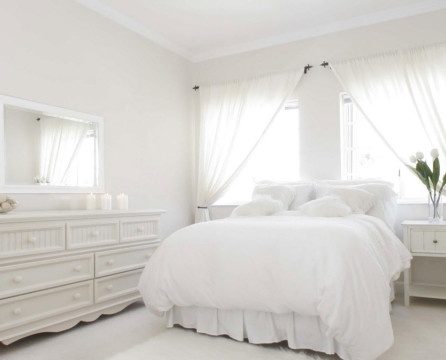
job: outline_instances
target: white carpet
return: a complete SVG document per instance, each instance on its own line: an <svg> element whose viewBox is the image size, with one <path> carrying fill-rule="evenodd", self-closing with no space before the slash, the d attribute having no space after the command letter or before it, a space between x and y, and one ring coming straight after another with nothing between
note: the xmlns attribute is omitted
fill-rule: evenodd
<svg viewBox="0 0 446 360"><path fill-rule="evenodd" d="M224 337L215 337L197 333L191 330L187 330L178 328L171 328L149 339L143 343L135 346L108 359L109 360L213 360L245 360L249 359L264 360L323 360L318 355L309 355L278 346L269 346L254 345L244 342L240 342Z"/></svg>

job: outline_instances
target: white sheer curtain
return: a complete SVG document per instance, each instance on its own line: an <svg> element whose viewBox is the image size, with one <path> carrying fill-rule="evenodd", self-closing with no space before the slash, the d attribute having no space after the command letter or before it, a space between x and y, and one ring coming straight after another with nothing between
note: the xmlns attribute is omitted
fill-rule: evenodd
<svg viewBox="0 0 446 360"><path fill-rule="evenodd" d="M197 208L195 216L195 222L209 221L208 207L221 196L241 170L249 157L288 98L296 87L303 73L303 70L294 71L223 84L206 86L200 86L199 101L200 118L198 139L197 180Z"/></svg>
<svg viewBox="0 0 446 360"><path fill-rule="evenodd" d="M402 162L407 163L409 156L419 150L428 150L432 147L437 147L446 156L446 134L445 130L446 116L446 44L389 53L371 57L351 60L329 64L342 85L345 91L349 93L355 104L387 145ZM416 138L407 138L405 129L411 128L410 134L417 134Z"/></svg>
<svg viewBox="0 0 446 360"><path fill-rule="evenodd" d="M46 116L42 116L40 121L41 131L40 177L51 184L58 185L69 185L67 175L83 141L85 140L89 127L88 123L57 118Z"/></svg>

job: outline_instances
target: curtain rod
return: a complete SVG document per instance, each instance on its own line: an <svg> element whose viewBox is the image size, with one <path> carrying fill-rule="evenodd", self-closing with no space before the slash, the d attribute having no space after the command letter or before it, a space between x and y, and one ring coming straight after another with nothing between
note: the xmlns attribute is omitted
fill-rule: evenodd
<svg viewBox="0 0 446 360"><path fill-rule="evenodd" d="M308 63L305 67L304 65L304 74L308 74L307 73L313 66L309 64ZM330 65L329 64L327 61L326 61L324 61L319 65L325 68ZM199 90L199 86L197 85L195 85L192 89L196 91Z"/></svg>

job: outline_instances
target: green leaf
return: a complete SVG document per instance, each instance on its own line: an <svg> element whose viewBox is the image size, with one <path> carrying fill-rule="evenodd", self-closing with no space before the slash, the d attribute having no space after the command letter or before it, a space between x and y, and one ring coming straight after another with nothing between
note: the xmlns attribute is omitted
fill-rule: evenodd
<svg viewBox="0 0 446 360"><path fill-rule="evenodd" d="M431 179L433 184L434 189L436 189L440 175L440 165L438 157L434 159L433 164L433 170Z"/></svg>
<svg viewBox="0 0 446 360"><path fill-rule="evenodd" d="M406 167L419 178L422 183L429 189L429 182L424 178L424 174L420 173L417 169L411 166L406 164ZM446 174L445 175L446 177Z"/></svg>
<svg viewBox="0 0 446 360"><path fill-rule="evenodd" d="M444 186L445 188L446 182L446 173L445 173L442 180L442 185L439 191L439 194L441 194L443 190Z"/></svg>
<svg viewBox="0 0 446 360"><path fill-rule="evenodd" d="M420 175L420 181L422 178L422 182L424 183L430 193L430 186L429 177L430 179L429 173L431 173L430 169L428 167L424 161L421 161L419 160L416 165L416 170Z"/></svg>

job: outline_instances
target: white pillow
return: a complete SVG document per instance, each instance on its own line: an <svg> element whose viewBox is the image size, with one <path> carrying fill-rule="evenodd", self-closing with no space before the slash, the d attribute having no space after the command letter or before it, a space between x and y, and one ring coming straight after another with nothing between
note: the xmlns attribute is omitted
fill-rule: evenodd
<svg viewBox="0 0 446 360"><path fill-rule="evenodd" d="M275 200L281 201L283 205L283 209L288 209L289 206L294 199L295 193L294 189L290 186L286 185L272 184L266 185L258 185L254 188L253 195L253 199L260 196L268 196Z"/></svg>
<svg viewBox="0 0 446 360"><path fill-rule="evenodd" d="M336 195L342 199L351 209L353 213L360 214L364 214L368 211L375 205L376 201L376 196L373 194L365 190L357 188L345 186L326 186L318 186L316 192L316 199L328 195Z"/></svg>
<svg viewBox="0 0 446 360"><path fill-rule="evenodd" d="M327 186L345 187L365 190L375 195L375 203L366 213L366 214L382 219L394 232L394 228L396 217L397 208L396 201L397 194L392 189L393 185L389 182L378 180L356 180L352 181L336 180L329 180L327 181L318 181L316 187L317 195L325 194Z"/></svg>
<svg viewBox="0 0 446 360"><path fill-rule="evenodd" d="M249 202L248 202L237 207L231 212L231 217L246 216L264 216L271 215L279 211L284 210L283 203L268 196L258 196L258 197Z"/></svg>
<svg viewBox="0 0 446 360"><path fill-rule="evenodd" d="M291 185L295 192L294 199L292 202L289 207L290 210L296 210L303 204L313 199L315 195L314 194L315 190L314 185L313 183L303 183L301 184Z"/></svg>
<svg viewBox="0 0 446 360"><path fill-rule="evenodd" d="M299 210L302 215L318 217L339 217L346 216L352 213L352 209L339 197L335 195L329 195L308 202L300 206Z"/></svg>

